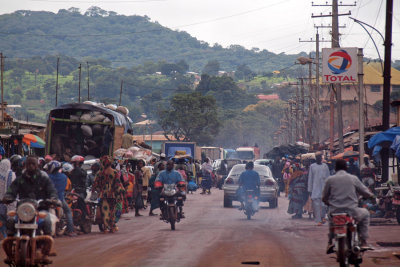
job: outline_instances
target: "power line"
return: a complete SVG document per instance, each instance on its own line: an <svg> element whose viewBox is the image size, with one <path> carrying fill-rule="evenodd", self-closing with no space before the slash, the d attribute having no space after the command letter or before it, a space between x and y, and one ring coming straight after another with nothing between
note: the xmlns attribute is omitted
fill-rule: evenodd
<svg viewBox="0 0 400 267"><path fill-rule="evenodd" d="M165 2L168 0L129 0L123 1L119 0L111 1L88 1L70 0L66 1L60 0L62 1L52 0L31 0L29 1L36 2L44 2L63 3L91 3L95 4L100 3L126 3L145 2Z"/></svg>

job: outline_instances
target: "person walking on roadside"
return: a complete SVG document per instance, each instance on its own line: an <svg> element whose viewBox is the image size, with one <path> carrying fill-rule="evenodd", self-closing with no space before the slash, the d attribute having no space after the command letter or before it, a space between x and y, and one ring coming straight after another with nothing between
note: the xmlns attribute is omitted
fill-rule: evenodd
<svg viewBox="0 0 400 267"><path fill-rule="evenodd" d="M289 186L289 193L288 197L289 199L288 214L296 214L291 217L294 219L301 219L303 212L303 208L306 203L308 199L307 188L307 174L305 170L300 167L300 164L296 163L295 165L293 174L288 182Z"/></svg>
<svg viewBox="0 0 400 267"><path fill-rule="evenodd" d="M104 232L108 231L112 233L118 230L116 226L115 215L117 205L122 207L122 198L124 190L125 190L122 184L119 176L120 172L112 168L112 158L106 155L100 159L102 170L96 175L94 183L92 187L92 192L98 192L99 196L101 200L101 213L103 221L104 227Z"/></svg>
<svg viewBox="0 0 400 267"><path fill-rule="evenodd" d="M162 188L155 188L154 185L157 175L155 174L154 173L150 179L149 184L149 185L151 189L150 194L151 197L150 200L151 207L150 208L149 216L155 216L158 214L154 214L153 211L154 210L160 207L160 195ZM164 170L165 170L165 165L161 162L158 166L159 173Z"/></svg>
<svg viewBox="0 0 400 267"><path fill-rule="evenodd" d="M325 217L325 208L322 202L322 192L325 185L325 181L330 175L329 169L327 165L322 162L322 152L317 152L315 156L316 158L316 163L311 164L309 171L308 180L308 191L311 196L312 203L315 219L317 225L321 225L326 222Z"/></svg>
<svg viewBox="0 0 400 267"><path fill-rule="evenodd" d="M203 190L200 194L205 194L207 191L209 195L210 193L211 195L212 177L212 173L213 169L209 158L206 158L204 163L201 165L202 177L201 186Z"/></svg>

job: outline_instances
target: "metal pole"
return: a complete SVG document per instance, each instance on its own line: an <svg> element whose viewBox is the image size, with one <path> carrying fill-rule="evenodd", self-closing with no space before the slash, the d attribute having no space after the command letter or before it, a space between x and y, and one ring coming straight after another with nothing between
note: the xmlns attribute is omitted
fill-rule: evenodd
<svg viewBox="0 0 400 267"><path fill-rule="evenodd" d="M333 84L331 84L330 87L331 87L330 102L330 143L329 145L330 155L333 156L333 151L334 133L334 91Z"/></svg>
<svg viewBox="0 0 400 267"><path fill-rule="evenodd" d="M358 66L359 98L359 162L360 166L363 161L364 155L364 129L365 125L364 106L364 92L363 75L364 77L363 68L363 49L359 47L358 52Z"/></svg>
<svg viewBox="0 0 400 267"><path fill-rule="evenodd" d="M81 64L79 64L79 76L78 91L78 103L80 103L81 95L80 86L81 88Z"/></svg>
<svg viewBox="0 0 400 267"><path fill-rule="evenodd" d="M385 36L385 40L384 47L385 45L384 68L384 72L383 76L384 80L383 89L383 112L382 121L383 131L387 130L390 126L390 93L391 71L391 57L392 35L392 28L393 6L393 0L386 0L386 17ZM382 180L385 182L389 179L389 148L383 148L381 152L382 164Z"/></svg>
<svg viewBox="0 0 400 267"><path fill-rule="evenodd" d="M312 75L312 60L309 64L309 103L308 108L309 108L308 112L309 116L309 128L307 132L309 133L308 135L310 148L312 147L313 141L313 133L314 125L313 118L314 120L313 109L314 105L313 94ZM310 60L311 58L311 52L310 54ZM303 109L304 111L304 106Z"/></svg>
<svg viewBox="0 0 400 267"><path fill-rule="evenodd" d="M56 76L56 92L55 105L57 108L58 102L58 85L59 69L59 62L60 58L58 56L57 61Z"/></svg>
<svg viewBox="0 0 400 267"><path fill-rule="evenodd" d="M304 80L305 79L301 78L301 111L300 115L301 124L300 124L302 135L302 142L306 143L306 133L305 126L306 128L305 117L305 107L304 86Z"/></svg>

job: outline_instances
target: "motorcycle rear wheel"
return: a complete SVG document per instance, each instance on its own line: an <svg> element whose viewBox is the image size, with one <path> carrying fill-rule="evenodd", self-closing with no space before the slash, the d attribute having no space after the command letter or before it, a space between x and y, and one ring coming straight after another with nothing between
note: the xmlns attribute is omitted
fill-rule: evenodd
<svg viewBox="0 0 400 267"><path fill-rule="evenodd" d="M338 241L337 262L338 261L340 265L340 267L347 267L349 266L348 259L346 253L347 249L346 238L340 238Z"/></svg>
<svg viewBox="0 0 400 267"><path fill-rule="evenodd" d="M90 220L83 222L80 226L81 231L86 234L92 233L91 232L92 224Z"/></svg>
<svg viewBox="0 0 400 267"><path fill-rule="evenodd" d="M176 207L169 207L169 212L168 216L169 214L169 219L171 227L171 230L175 230L176 217L175 208Z"/></svg>

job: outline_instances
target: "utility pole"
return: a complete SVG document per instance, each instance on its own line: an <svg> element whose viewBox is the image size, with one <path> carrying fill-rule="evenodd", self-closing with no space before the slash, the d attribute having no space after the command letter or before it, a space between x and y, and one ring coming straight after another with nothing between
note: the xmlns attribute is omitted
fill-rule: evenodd
<svg viewBox="0 0 400 267"><path fill-rule="evenodd" d="M293 143L292 137L293 135L293 127L292 122L293 112L292 114L293 110L293 106L292 108L293 103L292 100L289 100L289 113L288 111L289 115L288 124L289 134L288 138L289 140L289 144Z"/></svg>
<svg viewBox="0 0 400 267"><path fill-rule="evenodd" d="M80 91L81 83L81 64L79 64L79 75L78 90L78 103L80 103L81 97L81 89Z"/></svg>
<svg viewBox="0 0 400 267"><path fill-rule="evenodd" d="M390 128L390 93L391 71L391 57L392 35L392 29L393 7L393 0L386 0L386 15L385 36L385 40L384 44L385 48L384 65L384 72L383 76L384 80L383 89L383 106L382 125L384 131ZM382 164L382 180L385 182L389 179L389 148L383 148L381 152Z"/></svg>
<svg viewBox="0 0 400 267"><path fill-rule="evenodd" d="M309 65L309 109L309 113L308 111L309 116L309 120L308 133L310 149L312 147L313 143L313 139L314 119L314 110L313 106L314 106L313 94L312 75L312 62L310 62ZM311 51L310 53L310 60L311 58Z"/></svg>
<svg viewBox="0 0 400 267"><path fill-rule="evenodd" d="M312 4L312 6L332 6L332 10L331 14L327 15L318 15L316 16L312 15L312 18L319 17L332 17L332 42L331 44L332 48L336 48L340 47L339 40L339 16L352 15L350 11L345 14L339 14L338 9L339 5L338 4L338 0L333 0L331 5L326 4L324 5L316 5ZM341 92L341 86L339 83L336 88L337 110L338 129L339 145L339 151L342 152L344 151L343 132L342 105ZM333 129L330 129L330 147L333 147L333 140L334 138L333 133ZM355 4L350 5L340 4L340 6L355 6ZM331 107L330 113L334 112L334 106L332 107L332 102ZM331 102L334 96L331 95ZM331 127L333 127L333 123L331 121ZM333 90L332 89L331 94L333 94ZM333 89L333 84L331 88ZM331 116L332 119L332 113ZM331 153L332 155L332 150Z"/></svg>
<svg viewBox="0 0 400 267"><path fill-rule="evenodd" d="M87 63L87 92L88 90L87 95L87 99L89 102L90 98L90 93L89 82L90 84L89 79L89 62L85 62Z"/></svg>
<svg viewBox="0 0 400 267"><path fill-rule="evenodd" d="M56 75L56 90L55 103L56 108L58 104L58 85L59 69L59 63L60 59L58 56L57 60Z"/></svg>
<svg viewBox="0 0 400 267"><path fill-rule="evenodd" d="M365 126L364 105L364 92L363 75L364 77L363 68L363 49L359 47L357 57L358 55L358 76L359 96L358 94L359 100L359 157L360 163L363 158L364 156L364 130Z"/></svg>
<svg viewBox="0 0 400 267"><path fill-rule="evenodd" d="M123 84L123 80L121 80L120 91L119 106L121 106L122 96Z"/></svg>
<svg viewBox="0 0 400 267"><path fill-rule="evenodd" d="M305 144L306 139L305 126L306 128L305 119L305 107L304 90L304 80L302 77L301 80L300 102L301 107L299 107L300 111L300 119L301 123L300 124L302 136L302 142L304 142Z"/></svg>
<svg viewBox="0 0 400 267"><path fill-rule="evenodd" d="M3 53L0 53L0 60L1 68L0 66L1 78L1 110L2 114L1 118L3 123L4 123L4 98L3 100L4 90L3 78L4 68L4 60Z"/></svg>

